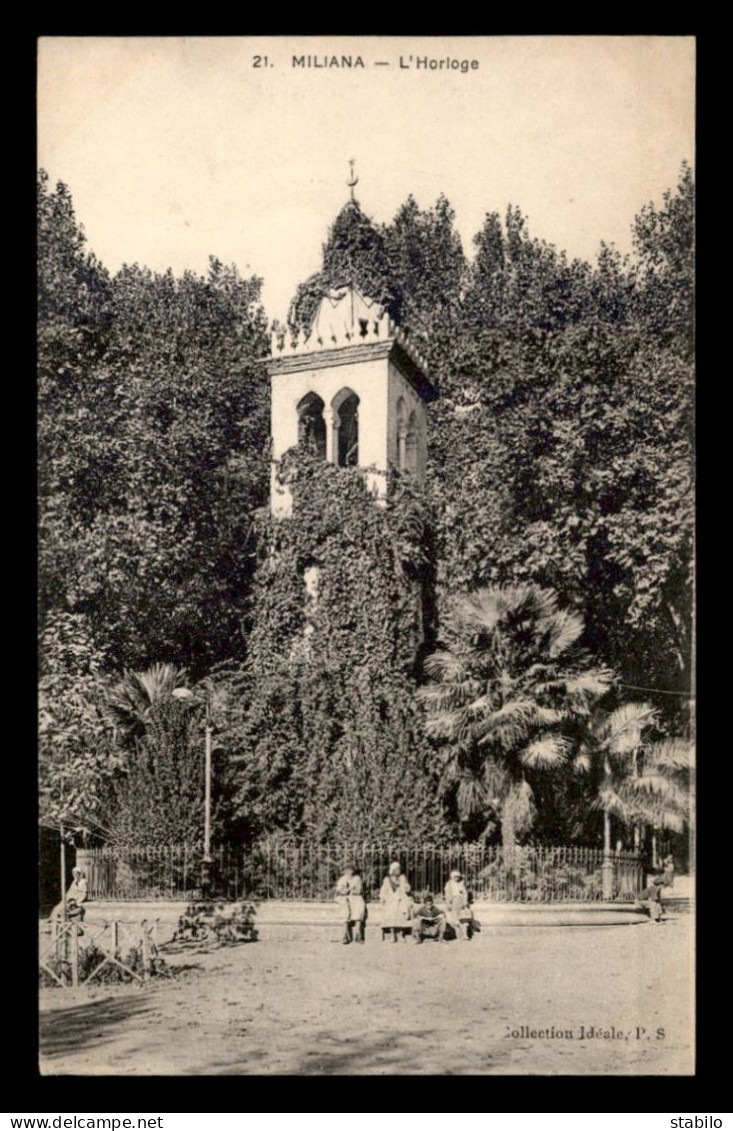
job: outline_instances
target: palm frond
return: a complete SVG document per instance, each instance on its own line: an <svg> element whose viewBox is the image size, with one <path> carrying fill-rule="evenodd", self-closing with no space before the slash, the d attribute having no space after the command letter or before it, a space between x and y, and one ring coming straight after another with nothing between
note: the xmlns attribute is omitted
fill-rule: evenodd
<svg viewBox="0 0 733 1131"><path fill-rule="evenodd" d="M580 672L565 681L565 692L568 697L574 700L580 698L591 700L599 699L608 692L613 683L614 677L611 670L603 667L595 667L586 671Z"/></svg>
<svg viewBox="0 0 733 1131"><path fill-rule="evenodd" d="M551 619L547 628L547 648L549 656L553 659L564 654L574 645L583 633L584 625L582 618L576 614L566 610L559 610Z"/></svg>
<svg viewBox="0 0 733 1131"><path fill-rule="evenodd" d="M617 818L624 823L630 823L635 812L635 808L615 790L610 787L602 787L591 804L591 809L599 809Z"/></svg>
<svg viewBox="0 0 733 1131"><path fill-rule="evenodd" d="M481 813L486 807L486 792L485 785L481 778L473 775L463 774L459 781L456 796L456 801L460 820L465 820L477 813Z"/></svg>
<svg viewBox="0 0 733 1131"><path fill-rule="evenodd" d="M441 682L459 682L466 678L465 661L454 652L446 650L439 650L427 657L424 663L424 669L429 678Z"/></svg>
<svg viewBox="0 0 733 1131"><path fill-rule="evenodd" d="M477 719L474 724L476 741L480 746L489 743L497 743L507 749L525 740L535 723L537 707L530 699L511 701L483 718Z"/></svg>
<svg viewBox="0 0 733 1131"><path fill-rule="evenodd" d="M530 744L519 756L520 762L525 766L536 769L551 769L563 764L568 760L570 749L570 742L562 736L556 735L547 735Z"/></svg>
<svg viewBox="0 0 733 1131"><path fill-rule="evenodd" d="M687 793L681 786L661 773L649 772L637 777L632 777L627 780L626 785L630 792L637 794L647 794L659 804L665 806L671 805L681 806L685 804L687 799Z"/></svg>
<svg viewBox="0 0 733 1131"><path fill-rule="evenodd" d="M629 703L622 705L603 717L597 732L598 741L611 753L621 755L631 753L639 747L643 730L656 720L656 712L648 703Z"/></svg>
<svg viewBox="0 0 733 1131"><path fill-rule="evenodd" d="M433 714L426 719L424 725L425 731L428 736L433 738L450 740L458 737L459 729L459 722L457 716L453 713L443 713L441 714Z"/></svg>
<svg viewBox="0 0 733 1131"><path fill-rule="evenodd" d="M683 833L688 823L687 819L684 815L670 811L665 811L661 816L659 823L657 827L679 833Z"/></svg>
<svg viewBox="0 0 733 1131"><path fill-rule="evenodd" d="M488 743L496 743L508 750L525 742L532 732L556 725L561 719L561 713L551 708L546 708L529 699L519 699L510 701L482 719L477 720L475 725L476 741L481 745Z"/></svg>
<svg viewBox="0 0 733 1131"><path fill-rule="evenodd" d="M420 688L418 692L418 697L425 705L429 712L442 712L461 709L481 694L482 687L477 681L467 680L460 682L428 684Z"/></svg>
<svg viewBox="0 0 733 1131"><path fill-rule="evenodd" d="M452 612L458 627L471 631L479 628L492 633L497 626L501 618L503 610L500 591L484 588L471 593L457 596L453 601Z"/></svg>
<svg viewBox="0 0 733 1131"><path fill-rule="evenodd" d="M653 743L645 753L645 761L649 761L658 768L667 770L671 772L681 772L689 769L694 762L694 749L690 743L680 738L666 738Z"/></svg>

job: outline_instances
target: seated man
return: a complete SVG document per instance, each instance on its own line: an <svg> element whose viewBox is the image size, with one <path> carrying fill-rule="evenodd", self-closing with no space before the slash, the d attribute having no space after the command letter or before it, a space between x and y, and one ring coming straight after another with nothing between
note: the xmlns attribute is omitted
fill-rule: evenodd
<svg viewBox="0 0 733 1131"><path fill-rule="evenodd" d="M663 886L665 886L665 878L661 875L657 875L652 878L651 882L640 894L640 903L645 909L649 911L650 921L657 923L662 921L663 907L661 896L661 891Z"/></svg>
<svg viewBox="0 0 733 1131"><path fill-rule="evenodd" d="M412 927L413 939L417 944L421 944L424 938L432 938L438 941L445 941L444 936L446 924L446 916L437 906L434 902L432 894L427 892L421 905L413 911Z"/></svg>

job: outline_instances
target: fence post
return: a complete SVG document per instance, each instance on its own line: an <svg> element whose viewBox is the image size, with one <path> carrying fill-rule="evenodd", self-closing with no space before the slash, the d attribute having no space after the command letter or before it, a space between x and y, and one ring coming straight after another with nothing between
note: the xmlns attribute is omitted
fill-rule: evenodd
<svg viewBox="0 0 733 1131"><path fill-rule="evenodd" d="M149 971L149 942L147 932L147 919L143 919L141 923L142 939L141 947L142 957L142 976L144 982L147 979Z"/></svg>
<svg viewBox="0 0 733 1131"><path fill-rule="evenodd" d="M71 923L71 964L72 986L77 988L79 979L79 968L78 923Z"/></svg>
<svg viewBox="0 0 733 1131"><path fill-rule="evenodd" d="M604 849L603 862L601 867L602 887L602 900L611 900L613 895L614 864L610 849Z"/></svg>

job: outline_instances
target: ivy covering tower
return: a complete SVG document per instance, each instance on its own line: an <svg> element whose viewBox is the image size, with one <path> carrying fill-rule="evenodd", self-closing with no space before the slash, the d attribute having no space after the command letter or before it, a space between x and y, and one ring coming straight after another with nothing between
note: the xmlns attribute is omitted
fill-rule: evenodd
<svg viewBox="0 0 733 1131"><path fill-rule="evenodd" d="M277 828L324 838L422 837L440 834L443 819L436 782L432 780L414 692L415 665L431 625L432 560L429 517L422 493L427 453L427 407L436 395L422 353L397 326L382 303L362 293L348 274L339 286L328 285L312 309L311 320L291 334L273 333L270 365L272 402L272 469L271 508L253 605L255 613L249 644L244 691L248 755L242 762L241 812L265 829ZM265 799L258 821L251 806L255 795ZM363 219L354 201L350 209L360 233Z"/></svg>

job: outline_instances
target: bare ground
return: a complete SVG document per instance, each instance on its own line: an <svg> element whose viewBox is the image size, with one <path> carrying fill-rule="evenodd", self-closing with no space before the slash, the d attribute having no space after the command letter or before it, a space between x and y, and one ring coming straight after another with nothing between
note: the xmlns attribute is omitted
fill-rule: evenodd
<svg viewBox="0 0 733 1131"><path fill-rule="evenodd" d="M143 987L124 985L41 991L41 1070L45 1075L434 1074L691 1074L693 1070L693 918L682 914L658 926L645 922L630 926L584 927L498 927L486 929L470 943L381 943L373 932L365 946L274 940L173 957L171 963L197 967L174 980L158 980ZM589 1036L591 1025L605 1035Z"/></svg>

